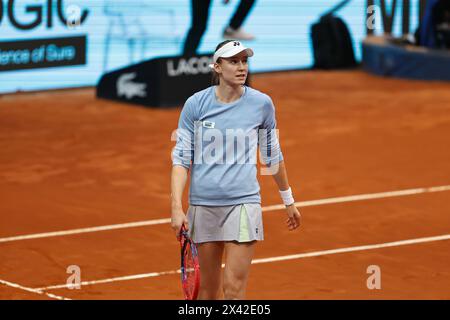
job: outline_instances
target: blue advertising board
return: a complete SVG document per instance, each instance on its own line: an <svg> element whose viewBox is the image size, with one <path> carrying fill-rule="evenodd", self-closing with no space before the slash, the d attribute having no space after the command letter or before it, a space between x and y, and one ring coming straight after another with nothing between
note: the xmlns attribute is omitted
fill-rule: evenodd
<svg viewBox="0 0 450 320"><path fill-rule="evenodd" d="M191 0L5 0L0 0L0 93L86 86L95 85L103 73L153 58L179 55L183 54L185 39L191 25ZM256 55L250 59L251 72L259 72L305 68L313 66L309 27L325 12L339 2L339 0L256 0L243 21L242 30L254 36L254 40L242 42L254 49ZM212 52L217 44L223 40L223 31L227 27L239 4L239 0L212 0L207 9L209 15L197 49L199 54ZM356 57L360 60L361 42L366 35L366 0L353 0L337 14L347 23L353 38ZM417 1L411 1L411 32L417 27ZM376 10L374 16L375 35L382 31L380 10ZM394 18L393 34L400 34L401 22L399 8ZM390 9L392 1L387 1Z"/></svg>

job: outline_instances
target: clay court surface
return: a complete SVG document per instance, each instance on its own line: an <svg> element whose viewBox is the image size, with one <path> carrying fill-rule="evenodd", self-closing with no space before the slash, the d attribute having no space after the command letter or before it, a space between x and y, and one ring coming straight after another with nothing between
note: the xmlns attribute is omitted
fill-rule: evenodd
<svg viewBox="0 0 450 320"><path fill-rule="evenodd" d="M259 176L264 210L265 241L258 244L248 284L247 299L450 299L450 84L387 79L372 76L359 71L337 72L293 72L253 75L253 87L271 95L276 106L281 146L285 156L289 179L303 217L303 226L292 233L284 225L285 211L268 207L282 204L275 183L270 176ZM179 270L179 246L167 220L170 216L171 132L176 129L180 108L152 109L95 99L95 89L68 90L0 96L0 299L182 299ZM65 272L69 265L80 266L83 285L80 290L63 287L70 275ZM366 284L370 264L381 268L381 289L369 290ZM333 198L364 195L359 198ZM102 226L106 229L84 229Z"/></svg>

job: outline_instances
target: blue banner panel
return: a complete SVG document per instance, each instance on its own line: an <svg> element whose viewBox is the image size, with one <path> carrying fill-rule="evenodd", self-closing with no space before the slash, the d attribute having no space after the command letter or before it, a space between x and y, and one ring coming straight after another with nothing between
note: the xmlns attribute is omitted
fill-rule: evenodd
<svg viewBox="0 0 450 320"><path fill-rule="evenodd" d="M187 52L195 50L197 55L213 52L218 43L230 37L242 37L249 40L237 39L254 50L255 54L250 60L250 72L260 72L308 68L314 64L311 40L311 25L342 0L231 0L226 3L222 0L199 1L183 0L0 0L0 40L2 44L0 56L0 93L96 85L103 74L151 59L186 55ZM367 0L352 0L335 14L347 24L351 37L356 59L361 59L361 43L366 35L366 27L370 24L376 34L382 34L383 28L380 1L376 0L373 8L367 10ZM393 35L401 34L402 1L396 1L396 10L392 17ZM417 0L411 0L410 31L414 32L417 25ZM385 0L387 14L394 12L394 0ZM239 33L230 32L234 28Z"/></svg>
<svg viewBox="0 0 450 320"><path fill-rule="evenodd" d="M48 39L40 39L16 41L0 41L0 72L5 71L27 69L46 68L76 65L82 65L86 64L86 36L78 37L64 37Z"/></svg>

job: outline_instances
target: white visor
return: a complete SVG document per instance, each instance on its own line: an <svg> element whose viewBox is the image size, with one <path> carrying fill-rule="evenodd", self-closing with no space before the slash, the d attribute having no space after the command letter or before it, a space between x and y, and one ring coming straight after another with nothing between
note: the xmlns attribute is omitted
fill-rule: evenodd
<svg viewBox="0 0 450 320"><path fill-rule="evenodd" d="M211 68L214 68L214 64L216 63L219 58L228 58L236 55L243 51L245 51L246 52L248 57L252 57L254 54L253 50L249 48L247 48L238 41L231 41L226 44L216 51L213 57L213 64L209 64Z"/></svg>

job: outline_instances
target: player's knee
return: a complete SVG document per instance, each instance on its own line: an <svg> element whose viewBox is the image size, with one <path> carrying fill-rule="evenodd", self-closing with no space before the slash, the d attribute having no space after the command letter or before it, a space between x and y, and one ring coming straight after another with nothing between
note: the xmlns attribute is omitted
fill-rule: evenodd
<svg viewBox="0 0 450 320"><path fill-rule="evenodd" d="M224 280L223 291L225 300L226 299L241 299L244 297L245 291L245 287L246 283L245 279L237 277L228 277L228 278Z"/></svg>
<svg viewBox="0 0 450 320"><path fill-rule="evenodd" d="M205 277L201 278L199 294L199 299L214 300L219 298L220 286L220 281L216 278L218 277Z"/></svg>

